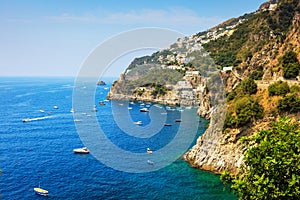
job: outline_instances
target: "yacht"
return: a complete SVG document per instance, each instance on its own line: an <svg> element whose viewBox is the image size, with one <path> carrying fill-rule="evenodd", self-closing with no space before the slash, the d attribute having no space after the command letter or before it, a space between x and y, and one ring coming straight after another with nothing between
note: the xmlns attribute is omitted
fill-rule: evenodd
<svg viewBox="0 0 300 200"><path fill-rule="evenodd" d="M82 154L87 154L91 152L85 147L81 148L73 149L74 154L75 153Z"/></svg>

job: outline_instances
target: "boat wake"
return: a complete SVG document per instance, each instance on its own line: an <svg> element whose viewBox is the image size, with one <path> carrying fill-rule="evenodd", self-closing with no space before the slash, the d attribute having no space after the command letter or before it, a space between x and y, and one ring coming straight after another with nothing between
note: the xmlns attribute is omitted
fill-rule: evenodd
<svg viewBox="0 0 300 200"><path fill-rule="evenodd" d="M36 121L47 119L54 117L52 116L46 116L44 117L30 118L26 118L21 120L24 122L25 124L25 122Z"/></svg>

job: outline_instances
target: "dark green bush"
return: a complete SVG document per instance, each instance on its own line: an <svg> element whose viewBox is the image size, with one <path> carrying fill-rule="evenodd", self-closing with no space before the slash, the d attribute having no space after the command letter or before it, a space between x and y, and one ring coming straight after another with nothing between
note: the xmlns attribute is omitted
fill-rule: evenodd
<svg viewBox="0 0 300 200"><path fill-rule="evenodd" d="M290 51L286 53L281 57L280 62L283 68L283 74L284 78L290 79L291 78L296 78L299 74L300 68L300 64L297 58L297 54L293 51Z"/></svg>
<svg viewBox="0 0 300 200"><path fill-rule="evenodd" d="M290 89L287 83L288 82L278 81L274 83L270 85L269 84L268 91L269 95L272 96L281 96L285 95L290 92Z"/></svg>
<svg viewBox="0 0 300 200"><path fill-rule="evenodd" d="M243 80L240 84L240 88L243 94L250 94L248 95L255 94L257 91L257 85L254 80L250 78L247 78Z"/></svg>
<svg viewBox="0 0 300 200"><path fill-rule="evenodd" d="M300 98L295 94L290 94L286 96L279 100L277 107L278 111L282 113L293 113L300 112Z"/></svg>

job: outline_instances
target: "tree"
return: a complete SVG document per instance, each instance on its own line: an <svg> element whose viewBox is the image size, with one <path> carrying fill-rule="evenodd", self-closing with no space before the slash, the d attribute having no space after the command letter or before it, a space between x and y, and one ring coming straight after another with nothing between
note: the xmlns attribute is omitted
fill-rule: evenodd
<svg viewBox="0 0 300 200"><path fill-rule="evenodd" d="M250 78L247 78L243 80L240 84L241 89L244 94L250 94L248 95L255 94L257 91L257 85L254 80Z"/></svg>
<svg viewBox="0 0 300 200"><path fill-rule="evenodd" d="M284 97L278 101L277 109L281 112L295 113L300 111L300 98L295 94L291 94Z"/></svg>
<svg viewBox="0 0 300 200"><path fill-rule="evenodd" d="M263 117L264 109L258 102L258 101L249 96L245 96L237 100L234 104L234 112L230 112L226 113L224 128L232 128L241 127L255 121L255 120L260 119Z"/></svg>
<svg viewBox="0 0 300 200"><path fill-rule="evenodd" d="M268 91L269 95L272 96L281 95L281 96L285 95L290 92L290 89L287 83L288 82L278 81L274 83L270 85L269 84Z"/></svg>
<svg viewBox="0 0 300 200"><path fill-rule="evenodd" d="M300 68L300 64L298 60L297 55L294 51L290 51L286 53L281 57L280 62L283 68L283 74L284 78L290 79L291 78L296 78L299 74Z"/></svg>
<svg viewBox="0 0 300 200"><path fill-rule="evenodd" d="M243 97L236 102L235 106L235 110L237 117L236 123L238 127L240 127L256 120L257 119L261 119L263 116L264 109L263 108L258 102L258 101L250 97Z"/></svg>
<svg viewBox="0 0 300 200"><path fill-rule="evenodd" d="M277 199L299 199L300 193L300 137L299 122L293 122L293 120L288 118L282 118L268 130L263 130L259 132L251 138L245 139L247 143L252 145L245 154L244 161L244 167L237 177L230 176L228 172L224 172L219 179L225 184L229 184L232 189L238 194L239 199L257 200L266 199L264 200Z"/></svg>

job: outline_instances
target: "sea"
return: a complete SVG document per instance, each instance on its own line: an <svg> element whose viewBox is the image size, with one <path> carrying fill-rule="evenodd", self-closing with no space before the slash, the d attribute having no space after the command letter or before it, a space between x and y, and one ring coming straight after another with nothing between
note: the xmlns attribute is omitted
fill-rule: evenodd
<svg viewBox="0 0 300 200"><path fill-rule="evenodd" d="M175 138L180 122L175 123L174 119L180 117L181 110L177 108L168 109L164 106L145 102L117 102L107 101L106 97L113 82L112 78L103 79L108 85L96 86L94 103L89 111L77 113L76 109L71 113L74 104L73 100L74 84L75 78L67 77L1 77L0 83L0 168L2 172L0 176L0 199L100 199L168 199L187 200L191 199L208 200L221 200L238 199L235 195L223 186L218 175L205 171L193 168L178 155L177 159L162 167L156 169L159 163L150 161L149 163L133 163L142 170L136 172L115 167L120 163L125 163L124 159L120 159L114 151L106 153L112 160L110 164L103 162L92 152L88 154L74 154L73 149L87 146L79 132L77 124L88 122L90 118L96 119L103 132L110 141L124 151L135 154L142 153L150 146L153 151L153 155ZM142 121L141 127L151 124L151 119L148 112L139 112L142 107L149 109L155 106L160 109L161 115L166 115L166 119L173 124L158 129L159 134L153 136L149 139L126 135L115 121L117 116L123 116L119 112L124 111L123 106L130 107L126 113L131 116L132 121ZM198 117L197 122L198 126L196 134L191 142L190 147L195 144L197 139L206 129L209 121ZM33 188L40 187L49 191L49 195L46 197L35 195ZM96 82L87 82L81 89L85 89ZM88 134L98 134L92 129L86 128ZM116 105L112 110L112 103ZM151 164L155 170L151 170Z"/></svg>

